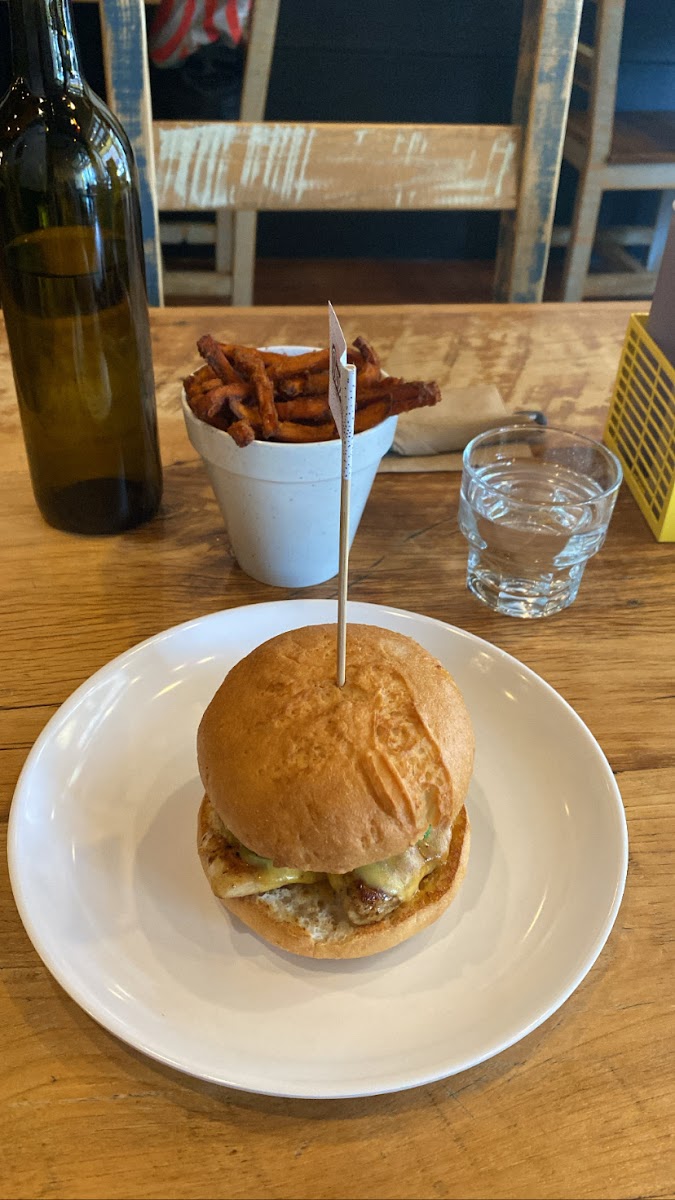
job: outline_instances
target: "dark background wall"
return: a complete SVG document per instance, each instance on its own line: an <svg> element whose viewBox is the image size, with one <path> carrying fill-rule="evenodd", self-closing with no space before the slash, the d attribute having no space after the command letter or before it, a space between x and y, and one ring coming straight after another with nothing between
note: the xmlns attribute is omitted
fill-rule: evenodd
<svg viewBox="0 0 675 1200"><path fill-rule="evenodd" d="M509 122L523 0L420 0L415 4L399 0L282 0L266 113L268 119L358 121ZM264 256L442 259L493 257L499 216L489 213L315 214L263 214L259 223L259 253ZM670 0L627 0L617 105L619 109L675 109L675 4ZM94 89L104 94L98 12L95 4L75 4L75 16L85 72ZM653 195L606 196L601 219L605 223L624 220L648 220L656 203ZM575 171L563 165L556 219L569 221L574 193ZM0 3L0 90L10 78L7 6Z"/></svg>
<svg viewBox="0 0 675 1200"><path fill-rule="evenodd" d="M266 114L269 118L374 121L509 123L521 17L521 0L421 0L417 4L394 0L387 4L370 0L282 0ZM294 244L310 256L444 258L488 258L493 256L499 215L495 213L365 214L266 214L259 226L260 254L292 254Z"/></svg>

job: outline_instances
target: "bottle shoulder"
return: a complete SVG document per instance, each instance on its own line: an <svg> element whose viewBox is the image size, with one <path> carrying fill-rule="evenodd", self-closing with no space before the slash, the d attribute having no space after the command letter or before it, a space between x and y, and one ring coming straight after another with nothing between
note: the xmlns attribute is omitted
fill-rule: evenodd
<svg viewBox="0 0 675 1200"><path fill-rule="evenodd" d="M107 130L123 152L131 159L133 159L133 153L130 141L124 128L114 113L101 97L96 93L85 82L83 96L89 107L93 120L99 123Z"/></svg>
<svg viewBox="0 0 675 1200"><path fill-rule="evenodd" d="M46 171L49 159L57 152L63 170L70 169L102 179L112 177L121 184L134 182L133 158L129 142L119 123L104 103L89 89L39 96L32 93L18 81L10 87L0 106L0 173L6 168L22 174L26 171L33 177L42 165Z"/></svg>

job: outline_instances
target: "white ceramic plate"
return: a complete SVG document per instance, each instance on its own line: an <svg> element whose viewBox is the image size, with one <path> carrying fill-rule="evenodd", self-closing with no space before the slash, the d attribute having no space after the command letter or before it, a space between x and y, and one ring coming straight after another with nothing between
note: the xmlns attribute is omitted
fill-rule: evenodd
<svg viewBox="0 0 675 1200"><path fill-rule="evenodd" d="M10 819L9 856L13 891L27 931L47 967L79 1005L106 1028L150 1056L199 1077L246 1090L297 1097L346 1097L411 1087L461 1071L509 1047L555 1012L586 975L609 934L621 899L627 864L627 834L622 802L607 761L584 723L555 691L518 661L476 637L423 616L375 605L350 603L349 619L378 624L412 635L447 665L462 688L475 724L478 755L467 804L472 824L472 848L466 879L455 903L435 925L403 945L367 960L314 963L276 951L225 913L208 888L195 849L196 816L202 793L196 768L195 735L200 716L226 671L256 644L285 629L337 618L333 601L297 599L220 612L168 630L122 655L92 677L55 714L33 748L17 786Z"/></svg>

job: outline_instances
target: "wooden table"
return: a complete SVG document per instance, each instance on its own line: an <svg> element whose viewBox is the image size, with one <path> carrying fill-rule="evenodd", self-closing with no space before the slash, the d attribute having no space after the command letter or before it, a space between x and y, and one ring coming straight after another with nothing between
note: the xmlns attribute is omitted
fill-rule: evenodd
<svg viewBox="0 0 675 1200"><path fill-rule="evenodd" d="M576 604L560 616L531 624L494 616L464 590L466 548L457 528L457 475L383 475L377 479L352 553L351 598L405 607L464 627L514 654L543 676L573 705L600 741L617 776L627 811L632 846L627 891L617 922L599 961L569 1001L537 1031L497 1057L461 1075L412 1091L353 1101L292 1101L233 1092L190 1079L143 1057L100 1028L59 988L33 951L15 909L4 864L1 871L0 1076L0 1194L7 1197L659 1197L675 1196L675 1026L673 1009L674 849L675 562L673 546L657 546L626 489L620 496L606 546L588 568ZM14 784L29 748L58 705L92 672L135 643L178 622L234 605L288 597L245 577L234 562L204 472L187 440L178 408L179 380L193 362L195 337L207 329L250 344L324 341L326 314L318 309L173 310L152 315L166 487L161 516L125 537L87 540L61 534L43 524L32 502L17 420L6 343L0 342L0 382L3 659L0 722L0 783L3 838ZM362 332L377 344L389 371L459 385L494 382L511 407L544 408L557 422L600 433L631 304L341 310L347 336ZM310 594L335 596L334 581Z"/></svg>

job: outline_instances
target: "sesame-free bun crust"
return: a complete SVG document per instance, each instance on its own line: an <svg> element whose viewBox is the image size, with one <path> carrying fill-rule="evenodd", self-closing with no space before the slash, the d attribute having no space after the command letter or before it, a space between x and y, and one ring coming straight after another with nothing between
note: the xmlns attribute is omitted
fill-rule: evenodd
<svg viewBox="0 0 675 1200"><path fill-rule="evenodd" d="M455 821L447 861L423 879L414 899L403 903L385 918L370 925L354 926L345 917L341 904L327 882L291 885L257 896L221 899L222 904L252 930L276 947L303 956L318 959L343 959L365 957L396 946L436 921L446 910L456 894L464 877L469 853L470 831L466 810L462 807ZM218 841L222 842L223 864L227 872L231 850L224 838L217 839L209 819L209 800L205 796L199 813L198 844L202 865L217 896Z"/></svg>
<svg viewBox="0 0 675 1200"><path fill-rule="evenodd" d="M346 683L342 689L336 685L336 625L308 626L284 633L260 645L232 668L205 712L198 731L197 746L200 773L207 795L229 830L248 848L278 864L303 870L340 873L402 853L419 839L430 825L454 821L463 806L473 765L474 735L464 701L451 676L436 659L411 638L373 625L348 625Z"/></svg>

